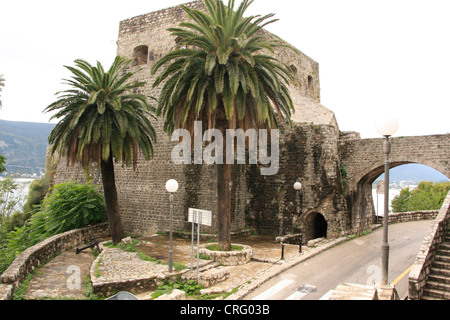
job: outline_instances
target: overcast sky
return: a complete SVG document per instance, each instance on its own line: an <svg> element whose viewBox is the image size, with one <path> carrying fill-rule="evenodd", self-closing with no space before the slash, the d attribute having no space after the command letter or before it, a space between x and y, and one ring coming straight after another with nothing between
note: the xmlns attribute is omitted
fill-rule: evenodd
<svg viewBox="0 0 450 320"><path fill-rule="evenodd" d="M377 137L373 119L385 114L396 116L401 123L397 136L443 134L450 132L450 0L440 0L255 0L247 14L262 14L275 13L280 20L266 29L286 40L320 64L321 103L334 112L341 130L360 132L363 138ZM50 115L41 113L43 109L55 100L57 91L66 88L60 84L68 74L62 65L73 65L73 59L82 58L94 64L98 59L108 69L115 56L119 24L121 20L187 2L178 0L155 1L151 0L90 0L66 1L36 0L9 1L3 0L0 9L0 73L7 79L1 97L4 106L0 112L0 119L19 121L48 122Z"/></svg>

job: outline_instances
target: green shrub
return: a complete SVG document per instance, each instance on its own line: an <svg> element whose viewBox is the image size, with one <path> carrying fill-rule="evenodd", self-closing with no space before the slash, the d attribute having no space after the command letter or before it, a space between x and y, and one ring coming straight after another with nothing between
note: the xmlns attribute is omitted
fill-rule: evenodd
<svg viewBox="0 0 450 320"><path fill-rule="evenodd" d="M0 274L4 271L18 254L27 248L43 240L48 237L74 229L84 227L90 224L95 224L106 220L105 209L105 204L103 195L97 191L98 187L89 183L83 184L76 182L67 182L56 186L51 190L51 194L45 199L39 211L33 214L31 218L27 220L23 226L15 228L7 234L6 241L1 244L0 253Z"/></svg>
<svg viewBox="0 0 450 320"><path fill-rule="evenodd" d="M46 217L45 226L46 232L51 235L61 233L70 230L83 227L87 225L102 222L106 220L105 211L105 204L103 195L97 191L98 187L89 183L83 184L71 182L67 182L56 186L50 195L44 200L43 207L43 211Z"/></svg>
<svg viewBox="0 0 450 320"><path fill-rule="evenodd" d="M152 295L152 299L155 299L160 296L164 294L170 294L174 288L185 292L187 297L199 296L202 289L204 289L204 286L199 284L194 280L186 280L188 281L177 280L176 282L168 280L161 284L157 289Z"/></svg>
<svg viewBox="0 0 450 320"><path fill-rule="evenodd" d="M23 209L23 215L28 219L32 214L38 210L50 188L51 178L46 175L43 178L37 179L30 184L27 199Z"/></svg>

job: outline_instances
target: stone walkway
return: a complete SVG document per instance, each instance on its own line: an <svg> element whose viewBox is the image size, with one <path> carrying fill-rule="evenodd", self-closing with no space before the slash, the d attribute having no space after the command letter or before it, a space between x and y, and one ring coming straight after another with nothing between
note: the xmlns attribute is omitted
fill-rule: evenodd
<svg viewBox="0 0 450 320"><path fill-rule="evenodd" d="M38 269L36 273L32 278L25 296L26 299L62 298L87 299L84 293L84 282L89 274L91 265L94 260L94 255L88 250L76 254L74 249L63 252L52 260Z"/></svg>
<svg viewBox="0 0 450 320"><path fill-rule="evenodd" d="M74 298L87 299L83 293L85 280L91 268L96 276L91 282L114 281L121 281L125 279L139 279L139 277L156 277L164 278L169 273L167 264L169 243L168 238L160 235L142 239L137 249L158 260L163 263L147 261L138 258L135 252L126 252L120 249L106 248L100 257L93 263L95 258L90 250L86 250L77 255L74 250L65 251L37 271L33 277L25 296L28 300L45 297ZM241 288L228 298L233 300L245 298L245 294L282 271L346 239L325 240L318 243L316 248L303 246L301 255L297 245L285 245L285 260L280 261L281 253L281 245L275 242L273 237L250 236L232 241L236 243L250 245L254 251L252 261L244 265L227 267L230 277L226 280L206 289L205 293L226 292L231 292L236 288ZM174 262L182 262L190 269L191 251L191 239L181 239L175 238L173 242ZM152 292L135 293L137 297L142 300L149 299ZM212 262L200 259L201 266ZM196 241L193 247L196 255ZM196 267L196 261L194 257L194 264Z"/></svg>

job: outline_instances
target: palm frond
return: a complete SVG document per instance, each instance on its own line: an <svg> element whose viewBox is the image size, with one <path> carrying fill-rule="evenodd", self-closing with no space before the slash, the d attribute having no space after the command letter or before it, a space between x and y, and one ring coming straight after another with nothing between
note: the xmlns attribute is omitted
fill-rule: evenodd
<svg viewBox="0 0 450 320"><path fill-rule="evenodd" d="M168 30L179 39L178 45L157 61L153 66L151 71L154 75L158 70L163 69L153 82L153 88L162 85L158 99L158 115L165 117L164 128L169 134L176 128L184 128L193 131L194 121L199 120L205 123L205 128L212 128L217 123L226 121L229 128L270 128L284 121L288 121L293 110L293 105L288 88L289 84L293 79L293 72L273 55L276 47L283 46L290 47L275 36L268 36L260 30L266 26L277 21L272 14L243 17L253 0L243 0L235 11L235 0L229 0L227 6L220 0L204 0L207 12L181 6L190 20Z"/></svg>
<svg viewBox="0 0 450 320"><path fill-rule="evenodd" d="M156 110L148 102L144 95L133 93L133 89L145 86L144 82L131 81L132 77L137 72L124 72L124 68L131 62L122 57L116 57L107 73L99 61L95 66L80 58L74 61L75 66L64 66L72 73L72 77L65 82L70 88L57 93L58 99L44 109L44 112L55 112L51 119L61 119L49 136L49 142L52 146L52 153L57 152L61 155L66 157L69 164L79 163L83 166L87 166L94 162L106 161L112 156L128 165L132 163L136 169L138 150L142 149L146 159L151 159L153 149L152 145L156 140L155 130L148 119L154 117L151 111ZM131 125L129 119L133 119Z"/></svg>

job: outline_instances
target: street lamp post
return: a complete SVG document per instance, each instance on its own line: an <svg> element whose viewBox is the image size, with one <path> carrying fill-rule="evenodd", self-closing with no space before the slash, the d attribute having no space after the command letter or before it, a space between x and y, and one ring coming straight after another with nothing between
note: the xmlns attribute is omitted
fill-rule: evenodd
<svg viewBox="0 0 450 320"><path fill-rule="evenodd" d="M302 191L302 184L298 181L294 183L294 189L295 189L299 199L298 204L298 213L300 217L301 211L302 202L301 204ZM303 235L302 234L303 230L301 228L301 234L299 240L299 253L302 253L302 239ZM294 219L292 219L292 227L294 224ZM293 231L293 226L292 229Z"/></svg>
<svg viewBox="0 0 450 320"><path fill-rule="evenodd" d="M169 273L173 273L173 249L172 238L172 234L173 206L174 194L178 189L178 183L175 179L171 179L167 181L165 186L167 191L170 192L169 198L170 206L170 218L169 225L170 223L169 237L170 241L169 248Z"/></svg>
<svg viewBox="0 0 450 320"><path fill-rule="evenodd" d="M301 204L302 189L302 185L299 181L295 182L293 186L296 191L298 198L298 212L300 216Z"/></svg>
<svg viewBox="0 0 450 320"><path fill-rule="evenodd" d="M388 285L388 276L389 254L388 233L389 211L389 172L390 166L389 155L391 151L391 144L389 138L397 132L399 124L397 119L389 119L377 124L376 128L379 134L385 137L384 144L384 152L385 156L384 169L385 178L384 183L384 205L383 228L383 239L381 247L382 254L381 259L382 274L381 279L381 285Z"/></svg>

